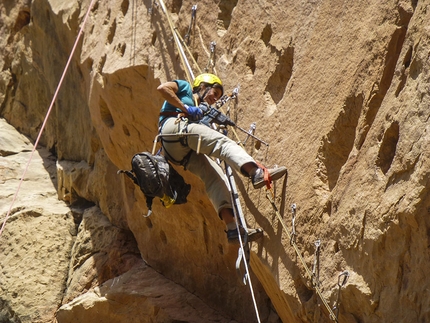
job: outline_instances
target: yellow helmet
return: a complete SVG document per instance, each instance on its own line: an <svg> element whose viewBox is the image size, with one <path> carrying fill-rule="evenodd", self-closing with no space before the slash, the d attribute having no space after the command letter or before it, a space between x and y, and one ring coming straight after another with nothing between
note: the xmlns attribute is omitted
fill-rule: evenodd
<svg viewBox="0 0 430 323"><path fill-rule="evenodd" d="M193 89L195 89L199 87L202 82L205 83L212 85L216 84L220 85L220 86L222 90L222 81L216 75L208 73L203 73L205 74L201 74L196 77L193 82Z"/></svg>

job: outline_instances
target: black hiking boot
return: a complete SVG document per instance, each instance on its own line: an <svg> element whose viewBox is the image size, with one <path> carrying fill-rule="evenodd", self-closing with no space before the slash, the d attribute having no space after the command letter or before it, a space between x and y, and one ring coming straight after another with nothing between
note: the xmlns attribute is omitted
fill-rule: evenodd
<svg viewBox="0 0 430 323"><path fill-rule="evenodd" d="M247 241L250 242L254 241L262 237L263 235L263 230L259 228L257 229L252 229L248 228L247 237ZM226 231L227 235L228 242L231 243L237 243L239 242L238 231L237 229L234 229ZM243 227L240 227L241 237L242 241L242 243L245 237L245 231Z"/></svg>
<svg viewBox="0 0 430 323"><path fill-rule="evenodd" d="M267 182L264 177L264 171L263 169L259 167L256 171L251 177L252 183L254 188L257 189L261 188L267 184ZM269 173L270 179L272 181L279 179L287 173L287 169L284 165L280 167L267 169Z"/></svg>

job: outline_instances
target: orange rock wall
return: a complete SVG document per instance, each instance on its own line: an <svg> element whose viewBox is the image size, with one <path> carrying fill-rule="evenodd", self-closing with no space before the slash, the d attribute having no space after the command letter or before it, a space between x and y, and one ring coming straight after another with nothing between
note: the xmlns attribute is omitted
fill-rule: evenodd
<svg viewBox="0 0 430 323"><path fill-rule="evenodd" d="M166 4L173 23L184 38L189 29L189 49L199 66L192 65L194 74L206 68L222 78L227 92L239 87L239 100L229 106L231 117L245 130L256 121L256 135L271 145L256 149L254 140L248 139L245 148L254 158L269 166L286 165L289 171L285 196L281 181L275 184L276 201L287 228L291 232L291 204L297 204L295 226L297 247L308 267L313 268L316 240L322 241L317 269L322 296L332 309L338 300L339 274L347 270L350 276L341 290L338 309L340 322L424 322L430 320L427 271L429 263L428 238L430 200L429 187L429 28L429 1L277 1L199 1L195 23L190 28L192 1L168 0ZM188 204L165 209L156 201L152 217L145 218L146 208L143 194L126 178L116 174L117 169L130 168L130 158L135 152L151 150L157 130L157 116L162 100L155 90L161 82L186 77L165 14L157 1L96 1L40 142L57 160L56 188L59 198L70 205L97 206L113 225L133 235L141 257L154 269L198 297L225 317L246 323L256 320L249 288L241 286L234 267L238 248L226 243L223 223L219 220L205 194L203 184L189 172L178 169L193 187ZM91 1L22 0L0 4L0 107L0 116L32 140L36 138L89 5ZM265 238L252 246L252 280L262 322L330 322L329 315L263 191L254 191L246 179L238 176L237 181L249 225L263 227ZM86 292L102 282L89 281L88 288L74 289L70 275L65 289ZM127 260L126 271L133 265L136 254ZM122 272L113 271L104 279L113 279ZM247 135L238 130L238 140L244 140ZM210 48L211 41L217 43L212 56Z"/></svg>

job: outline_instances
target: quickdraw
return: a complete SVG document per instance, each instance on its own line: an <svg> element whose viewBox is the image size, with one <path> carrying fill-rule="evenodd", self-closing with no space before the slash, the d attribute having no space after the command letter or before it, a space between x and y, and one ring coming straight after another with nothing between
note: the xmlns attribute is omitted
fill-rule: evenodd
<svg viewBox="0 0 430 323"><path fill-rule="evenodd" d="M196 17L197 5L193 5L191 11L192 11L191 15L191 19L189 27L187 31L187 32L184 37L185 43L187 45L191 44L190 43L190 35L192 27L195 25Z"/></svg>
<svg viewBox="0 0 430 323"><path fill-rule="evenodd" d="M290 245L292 245L296 243L296 234L295 227L296 209L296 204L292 204L291 208L292 216L292 230L290 238Z"/></svg>
<svg viewBox="0 0 430 323"><path fill-rule="evenodd" d="M319 286L319 260L320 252L321 242L319 239L313 244L315 244L315 248L314 261L312 273L313 277L313 285L315 286Z"/></svg>
<svg viewBox="0 0 430 323"><path fill-rule="evenodd" d="M338 320L339 313L340 297L341 289L346 283L349 277L349 272L347 271L345 271L338 275L338 291L337 300L332 310L336 312L336 320Z"/></svg>
<svg viewBox="0 0 430 323"><path fill-rule="evenodd" d="M215 55L216 43L217 42L213 41L210 44L210 54L208 62L206 68L203 70L206 72L213 71L215 67L215 62L214 64L215 59ZM210 71L209 69L210 67Z"/></svg>
<svg viewBox="0 0 430 323"><path fill-rule="evenodd" d="M256 124L254 121L250 126L250 128L247 133L247 136L243 142L242 145L245 145L247 141L251 136L252 135L254 135L256 128Z"/></svg>

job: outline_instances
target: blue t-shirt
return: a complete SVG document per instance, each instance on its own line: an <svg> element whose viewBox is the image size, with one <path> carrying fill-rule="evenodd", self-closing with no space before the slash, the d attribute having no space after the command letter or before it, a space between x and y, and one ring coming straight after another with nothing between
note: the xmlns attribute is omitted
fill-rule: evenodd
<svg viewBox="0 0 430 323"><path fill-rule="evenodd" d="M174 80L174 82L176 82L178 86L178 91L175 93L180 100L180 101L189 106L193 106L195 105L193 97L192 89L190 85L187 81L181 80ZM165 101L160 111L161 112L175 112L180 113L183 111L182 110L172 105L166 101ZM159 124L165 119L170 117L172 116L160 116L159 119Z"/></svg>

